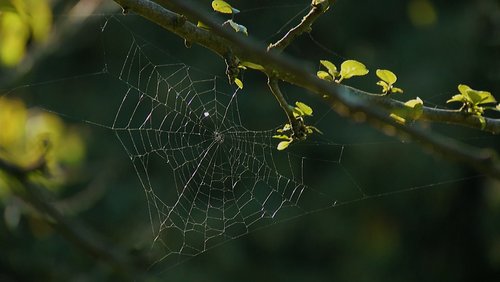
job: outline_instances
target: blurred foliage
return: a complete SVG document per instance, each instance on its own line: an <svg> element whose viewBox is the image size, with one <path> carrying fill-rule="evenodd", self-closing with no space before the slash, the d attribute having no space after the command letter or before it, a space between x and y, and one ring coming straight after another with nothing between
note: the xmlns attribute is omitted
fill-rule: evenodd
<svg viewBox="0 0 500 282"><path fill-rule="evenodd" d="M41 161L44 162L43 171L30 174L30 179L54 191L67 186L70 179L70 171L76 169L85 158L85 145L78 128L66 126L58 116L35 108L28 109L20 99L11 99L0 97L0 125L2 125L0 132L0 158L7 162L20 167L29 167ZM12 188L17 182L4 172L0 170L0 199L4 204L12 195ZM19 220L12 220L8 213L13 209L7 209L5 216L8 223L16 222ZM14 224L8 224L11 228Z"/></svg>
<svg viewBox="0 0 500 282"><path fill-rule="evenodd" d="M15 66L22 60L25 55L27 46L30 41L37 43L43 42L49 35L52 27L52 11L48 0L0 0L0 64L9 67Z"/></svg>

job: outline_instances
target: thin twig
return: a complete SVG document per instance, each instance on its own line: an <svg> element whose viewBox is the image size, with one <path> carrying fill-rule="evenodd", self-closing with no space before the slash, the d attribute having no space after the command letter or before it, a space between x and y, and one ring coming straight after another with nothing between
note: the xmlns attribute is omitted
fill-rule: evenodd
<svg viewBox="0 0 500 282"><path fill-rule="evenodd" d="M320 16L328 10L330 4L326 1L317 1L313 0L311 4L311 8L308 14L302 18L301 22L296 26L291 29L279 40L275 43L268 45L268 51L274 51L281 52L289 45L298 37L304 33L311 31L312 25Z"/></svg>
<svg viewBox="0 0 500 282"><path fill-rule="evenodd" d="M285 112L288 118L290 124L295 133L298 124L297 120L293 114L293 111L284 97L284 96L281 91L279 86L278 79L270 77L268 77L268 85L271 91L277 100L280 106Z"/></svg>

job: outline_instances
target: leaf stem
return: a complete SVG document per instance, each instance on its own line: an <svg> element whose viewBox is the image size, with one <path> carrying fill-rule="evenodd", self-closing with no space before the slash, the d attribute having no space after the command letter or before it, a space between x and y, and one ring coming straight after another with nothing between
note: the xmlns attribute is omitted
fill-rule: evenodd
<svg viewBox="0 0 500 282"><path fill-rule="evenodd" d="M270 76L268 76L268 85L271 91L277 100L280 106L285 112L289 121L289 123L292 127L293 132L297 135L298 131L299 133L299 128L300 124L293 114L293 111L289 104L284 97L284 96L279 86L278 79Z"/></svg>

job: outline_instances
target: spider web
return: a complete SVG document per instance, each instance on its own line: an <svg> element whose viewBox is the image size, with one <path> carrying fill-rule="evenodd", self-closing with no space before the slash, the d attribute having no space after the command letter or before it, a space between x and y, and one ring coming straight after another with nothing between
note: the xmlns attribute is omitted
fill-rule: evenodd
<svg viewBox="0 0 500 282"><path fill-rule="evenodd" d="M335 198L312 188L304 181L304 163L310 159L305 155L298 155L288 152L276 151L278 140L274 139L277 127L266 130L251 130L245 126L244 116L240 110L239 96L245 94L234 87L227 87L227 78L207 77L185 64L155 64L144 51L144 46L139 39L132 36L132 41L120 64L114 67L117 77L125 86L125 91L111 128L120 141L132 162L146 194L155 241L165 249L166 255L161 261L174 256L192 257L228 240L244 235L260 227L316 209L334 206L336 202ZM344 145L330 144L336 152L336 159L327 161L334 164L340 163ZM112 74L113 66L109 66Z"/></svg>

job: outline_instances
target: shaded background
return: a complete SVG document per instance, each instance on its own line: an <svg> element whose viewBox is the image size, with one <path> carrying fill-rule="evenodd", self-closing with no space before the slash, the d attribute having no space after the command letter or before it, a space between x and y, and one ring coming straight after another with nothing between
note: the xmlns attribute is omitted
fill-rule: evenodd
<svg viewBox="0 0 500 282"><path fill-rule="evenodd" d="M420 149L418 145L385 136L367 125L354 123L339 117L297 88L283 86L290 101L300 100L312 105L316 112L316 126L325 131L325 139L332 143L345 144L341 165L309 164L308 181L319 187L330 187L330 196L348 202L342 206L306 215L256 231L174 266L159 265L140 278L155 281L403 281L499 281L500 274L500 185L465 166L442 160ZM89 16L69 13L67 9L80 1L54 1L55 34L58 21L70 18L85 20L73 31L66 32L27 72L5 67L1 71L3 96L22 99L28 106L55 112L70 126L78 128L87 147L85 161L72 170L67 182L55 191L59 202L69 203L67 216L84 222L115 244L132 252L142 252L150 249L152 238L145 196L131 163L111 130L86 123L90 121L110 126L126 88L102 73L110 42L124 42L118 53L126 52L130 44L129 30L139 37L157 64L182 62L202 73L224 77L225 66L221 59L198 46L185 48L182 40L134 15L122 16L114 4L107 1ZM500 4L494 0L468 1L352 1L340 0L316 23L310 36L303 36L287 49L288 54L309 61L312 72L319 68L319 59L328 59L339 65L344 59L356 59L366 64L370 70L387 67L399 76L398 85L405 90L403 101L419 95L427 105L444 106L447 99L457 93L456 86L463 82L476 89L488 90L500 98ZM115 273L108 265L89 256L54 232L32 210L13 195L2 196L2 213L17 204L23 215L14 229L3 220L0 224L0 281L110 281L127 279ZM308 5L308 1L274 1L232 1L242 12L234 17L237 22L246 25L251 35L267 42L279 39L279 29ZM262 74L247 72L243 75L245 86L240 102L242 113L251 129L270 129L282 124L284 117L268 91ZM434 129L473 145L499 149L499 137L463 128L432 125ZM337 160L339 146L315 146L310 153L326 160ZM373 77L369 79L351 79L347 84L373 92L379 92ZM124 32L114 34L100 31L104 23L123 24ZM152 176L169 188L160 171ZM381 195L363 201L359 189L368 195ZM37 45L33 45L28 54L36 52ZM156 257L162 250L150 250ZM296 23L302 16L302 12L292 23ZM80 196L87 191L92 197Z"/></svg>

